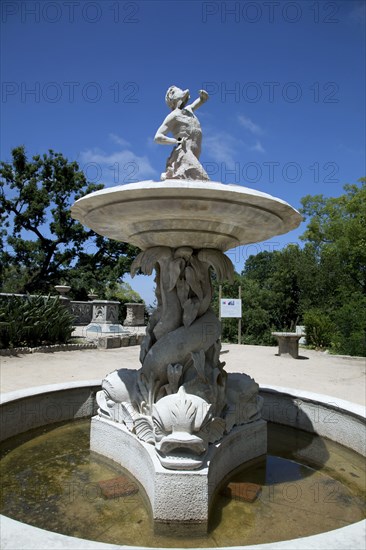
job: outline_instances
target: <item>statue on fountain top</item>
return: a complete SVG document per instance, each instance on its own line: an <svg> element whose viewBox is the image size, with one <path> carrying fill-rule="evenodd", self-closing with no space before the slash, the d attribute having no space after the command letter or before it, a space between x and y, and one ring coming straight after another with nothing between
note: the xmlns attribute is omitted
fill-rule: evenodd
<svg viewBox="0 0 366 550"><path fill-rule="evenodd" d="M161 174L161 180L174 179L180 179L209 181L208 175L199 161L199 156L201 151L202 133L200 122L193 112L208 100L208 93L204 90L199 90L199 98L187 105L189 98L190 100L189 90L183 90L175 86L171 86L166 93L166 102L171 111L157 131L155 136L154 141L160 144L171 144L175 145L174 149L167 160L165 172ZM174 137L168 137L169 132Z"/></svg>

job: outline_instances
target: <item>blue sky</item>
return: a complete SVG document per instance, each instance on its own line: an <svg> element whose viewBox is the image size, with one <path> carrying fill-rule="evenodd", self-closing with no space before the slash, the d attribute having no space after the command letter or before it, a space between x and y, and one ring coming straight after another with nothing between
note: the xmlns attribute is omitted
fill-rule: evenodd
<svg viewBox="0 0 366 550"><path fill-rule="evenodd" d="M70 0L36 1L2 1L1 66L2 90L1 109L1 160L9 160L12 147L23 143L30 155L53 149L78 162L90 180L110 186L137 180L160 179L170 147L153 144L153 135L168 112L164 100L166 89L173 84L190 89L193 100L201 87L207 89L211 98L198 112L204 134L201 160L213 180L240 184L272 194L299 208L301 197L307 194L341 195L344 183L354 183L365 174L365 3L361 1L266 0L242 1L97 1ZM304 223L299 229L265 243L243 247L229 254L239 272L249 254L264 250L280 249L288 243L297 241L304 228ZM149 304L153 302L152 279L142 276L131 282Z"/></svg>

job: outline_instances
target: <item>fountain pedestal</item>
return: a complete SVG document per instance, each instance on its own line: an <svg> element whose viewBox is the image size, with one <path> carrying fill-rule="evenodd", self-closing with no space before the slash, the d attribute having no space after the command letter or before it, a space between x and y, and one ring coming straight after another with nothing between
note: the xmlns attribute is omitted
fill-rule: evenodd
<svg viewBox="0 0 366 550"><path fill-rule="evenodd" d="M264 419L233 428L231 432L217 443L210 445L202 466L197 470L166 469L161 463L152 445L142 442L124 426L100 417L94 417L92 421L91 434L91 450L108 457L126 468L141 484L144 488L150 504L154 521L159 524L179 522L189 526L190 533L206 534L209 513L217 489L232 470L250 460L266 453L267 449L267 428Z"/></svg>
<svg viewBox="0 0 366 550"><path fill-rule="evenodd" d="M209 182L182 180L167 180L163 182L141 182L98 191L77 201L72 210L72 216L102 235L139 246L142 250L131 266L132 276L139 270L148 275L155 271L157 307L150 319L140 353L141 370L135 372L123 368L107 375L97 396L98 414L92 421L91 449L111 458L129 470L143 485L150 501L155 521L188 523L206 529L213 496L217 487L231 471L241 464L266 453L266 424L261 419L262 400L257 383L246 374L227 374L220 359L221 325L210 306L212 297L211 268L215 271L217 280L232 280L234 275L233 264L223 252L236 246L266 239L295 228L301 220L300 215L286 203L269 195L239 186Z"/></svg>

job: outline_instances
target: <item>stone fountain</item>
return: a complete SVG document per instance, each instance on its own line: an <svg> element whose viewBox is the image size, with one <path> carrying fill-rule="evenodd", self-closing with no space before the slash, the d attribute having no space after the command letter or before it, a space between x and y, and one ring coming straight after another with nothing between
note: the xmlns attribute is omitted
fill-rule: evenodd
<svg viewBox="0 0 366 550"><path fill-rule="evenodd" d="M154 520L161 523L180 522L205 531L215 490L229 473L243 463L266 453L266 422L261 419L262 400L257 383L246 374L228 374L220 357L221 326L210 305L212 297L211 269L219 281L233 279L234 267L224 252L237 246L261 241L297 228L301 220L300 214L284 201L245 187L210 181L199 160L202 134L200 124L194 112L209 98L202 89L197 100L188 105L190 91L171 86L165 96L171 112L156 133L155 142L174 145L160 182L143 181L98 191L79 199L72 208L72 216L101 235L138 246L142 251L133 262L131 269L132 276L139 270L149 275L155 270L157 307L151 317L140 352L141 367L138 371L122 368L107 375L97 396L98 413L91 421L91 449L116 461L132 473L142 484L149 499Z"/></svg>

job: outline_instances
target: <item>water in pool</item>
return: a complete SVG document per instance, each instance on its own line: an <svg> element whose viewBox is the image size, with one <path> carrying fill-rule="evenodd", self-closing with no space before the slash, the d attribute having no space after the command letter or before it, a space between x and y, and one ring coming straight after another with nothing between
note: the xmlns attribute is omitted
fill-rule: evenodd
<svg viewBox="0 0 366 550"><path fill-rule="evenodd" d="M2 482L0 505L2 514L38 527L72 536L117 544L163 547L208 547L256 544L306 536L342 527L363 519L366 514L364 499L365 491L365 470L363 457L335 443L291 428L268 423L268 454L236 470L226 482L250 482L261 486L261 491L254 502L246 502L218 494L212 507L208 534L204 537L178 537L173 526L169 534L156 534L142 487L136 494L106 499L103 495L99 483L127 473L112 462L89 451L90 420L83 420L31 431L1 443L0 478Z"/></svg>

